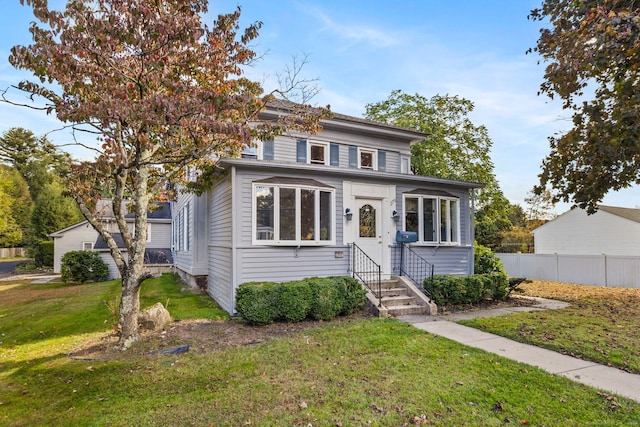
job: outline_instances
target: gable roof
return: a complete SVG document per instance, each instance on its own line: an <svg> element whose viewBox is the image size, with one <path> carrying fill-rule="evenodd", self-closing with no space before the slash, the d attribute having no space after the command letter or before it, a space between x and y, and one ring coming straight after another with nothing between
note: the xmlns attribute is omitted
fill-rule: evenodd
<svg viewBox="0 0 640 427"><path fill-rule="evenodd" d="M412 143L420 141L426 138L429 134L419 131L359 117L351 116L344 114L332 112L330 117L321 120L321 123L324 128L349 128L355 131L364 133L393 135L396 138ZM305 108L305 106L286 100L278 99L267 103L267 109L259 113L259 118L262 120L277 119L294 113L301 108Z"/></svg>
<svg viewBox="0 0 640 427"><path fill-rule="evenodd" d="M636 222L640 223L640 209L628 208L608 206L603 206L599 206L599 210L601 210L620 217Z"/></svg>
<svg viewBox="0 0 640 427"><path fill-rule="evenodd" d="M159 208L149 212L148 211L147 218L151 222L170 222L172 218L171 213L171 202L151 202ZM107 199L102 199L97 207L102 211L102 221L108 221L114 219L113 213L111 209L111 200ZM66 232L88 223L89 221L85 220L49 234L50 237L61 237ZM125 217L129 222L133 220L135 216L133 213L125 214Z"/></svg>
<svg viewBox="0 0 640 427"><path fill-rule="evenodd" d="M640 223L640 209L629 208L600 205L599 204L597 213L601 211L635 222ZM549 221L532 230L532 233L535 235L537 231L542 229L557 222L557 220L561 219L577 209L583 211L585 210L578 207L572 207L572 208Z"/></svg>

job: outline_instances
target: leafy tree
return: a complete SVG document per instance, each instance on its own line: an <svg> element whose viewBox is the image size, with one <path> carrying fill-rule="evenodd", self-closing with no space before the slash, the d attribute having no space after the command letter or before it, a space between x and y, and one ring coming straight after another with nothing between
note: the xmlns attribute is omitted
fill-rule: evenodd
<svg viewBox="0 0 640 427"><path fill-rule="evenodd" d="M418 94L411 95L395 89L386 101L366 105L365 118L417 130L428 134L425 140L411 146L412 160L412 169L415 174L458 180L484 183L486 187L478 192L476 223L477 240L482 244L494 247L496 237L501 230L509 226L508 215L509 203L503 195L493 171L493 165L490 155L492 142L485 127L474 125L468 117L475 107L472 101L456 96L438 95L428 98Z"/></svg>
<svg viewBox="0 0 640 427"><path fill-rule="evenodd" d="M71 161L70 154L61 151L45 137L37 138L31 131L18 127L7 130L0 138L0 161L10 165L18 170L27 183L34 202L46 185L52 182L55 176L59 176L65 173Z"/></svg>
<svg viewBox="0 0 640 427"><path fill-rule="evenodd" d="M534 51L540 54L546 64L544 79L540 91L552 98L557 97L562 100L564 108L572 112L573 127L565 134L549 137L551 152L543 161L540 185L535 188L539 194L548 186L553 192L554 200L572 201L592 214L608 190L618 190L640 182L640 116L638 112L640 101L640 9L636 2L623 0L545 0L540 8L534 9L530 15L531 19L545 23Z"/></svg>
<svg viewBox="0 0 640 427"><path fill-rule="evenodd" d="M261 85L242 77L242 68L256 57L249 44L257 37L261 23L254 23L239 33L240 8L232 13L220 15L210 28L202 22L201 15L207 12L208 0L121 0L69 1L64 12L48 10L46 0L20 0L32 7L36 18L44 25L32 24L33 44L29 46L14 46L9 60L15 67L30 70L37 80L19 82L18 89L37 96L44 101L43 109L55 113L58 119L80 130L96 133L100 143L95 161L74 165L69 189L85 217L105 240L122 278L122 293L119 314L121 348L126 348L138 338L139 291L142 281L148 277L143 265L147 234L147 210L152 199L165 196L166 181L181 182L186 166L195 167L201 172L197 182L188 187L194 191L201 191L215 179L215 158L238 155L255 137L267 138L295 123L309 131L317 130L320 118L327 110L308 108L291 115L283 122L251 125L266 103L274 100L274 93L264 94ZM112 209L126 248L121 251L112 235L102 224L96 205L105 190L112 194ZM127 198L134 217L133 231L126 225L124 203ZM291 80L291 85L280 92L284 96L294 93L297 84ZM56 82L54 88L41 82Z"/></svg>
<svg viewBox="0 0 640 427"><path fill-rule="evenodd" d="M0 247L22 246L26 231L29 226L29 221L32 209L32 203L28 187L26 183L17 170L11 167L0 164Z"/></svg>
<svg viewBox="0 0 640 427"><path fill-rule="evenodd" d="M47 239L49 234L53 232L64 228L81 221L83 217L77 205L73 199L63 195L64 190L62 186L59 182L55 181L45 186L41 192L35 203L31 219L30 233L32 237L38 240Z"/></svg>

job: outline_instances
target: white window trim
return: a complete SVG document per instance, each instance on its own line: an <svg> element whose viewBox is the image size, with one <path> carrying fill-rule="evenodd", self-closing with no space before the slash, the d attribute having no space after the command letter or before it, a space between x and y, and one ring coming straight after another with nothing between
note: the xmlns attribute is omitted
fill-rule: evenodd
<svg viewBox="0 0 640 427"><path fill-rule="evenodd" d="M306 149L307 147L307 164L319 164L330 165L330 143L317 141L307 140ZM311 152L312 146L319 146L323 147L324 151L324 163L318 163L312 162L311 156Z"/></svg>
<svg viewBox="0 0 640 427"><path fill-rule="evenodd" d="M336 215L335 210L336 198L335 189L325 187L303 186L284 184L274 184L254 183L252 190L252 244L258 246L336 246ZM296 240L280 240L275 238L279 235L280 223L279 208L280 202L279 192L281 188L296 189L296 212L300 212L300 194L301 190L312 190L316 191L314 211L318 213L314 219L314 230L320 230L320 202L319 191L331 193L331 206L328 208L332 215L331 222L332 236L331 240L320 240L320 236L317 233L314 240L303 240L299 239L301 232L300 216L296 214ZM256 205L257 195L256 191L257 187L274 187L274 212L273 217L274 225L273 240L258 240L256 236L257 234L257 218Z"/></svg>
<svg viewBox="0 0 640 427"><path fill-rule="evenodd" d="M423 194L403 194L403 203L402 228L406 231L406 198L418 198L418 241L412 244L426 246L461 246L460 199L453 197L446 197ZM440 222L441 224L441 201L447 201L450 210L450 202L457 202L456 218L457 226L455 241L442 241ZM436 241L423 241L424 232L424 228L423 213L424 206L423 199L430 199L435 201L436 209L434 221L436 225ZM447 220L447 235L450 235L451 226L451 222Z"/></svg>
<svg viewBox="0 0 640 427"><path fill-rule="evenodd" d="M181 249L185 252L189 252L191 250L190 245L191 247L191 238L190 233L191 215L190 202L187 202L182 209L182 214L183 218L182 229L183 236Z"/></svg>
<svg viewBox="0 0 640 427"><path fill-rule="evenodd" d="M94 249L94 242L88 241L83 241L81 247L83 251L90 251ZM91 247L88 249L84 248L86 247L84 246L88 244Z"/></svg>
<svg viewBox="0 0 640 427"><path fill-rule="evenodd" d="M357 155L357 161L358 169L373 170L378 170L378 150L376 149L370 149L359 147L358 146ZM362 167L361 156L362 153L372 153L372 167L370 168L366 167Z"/></svg>

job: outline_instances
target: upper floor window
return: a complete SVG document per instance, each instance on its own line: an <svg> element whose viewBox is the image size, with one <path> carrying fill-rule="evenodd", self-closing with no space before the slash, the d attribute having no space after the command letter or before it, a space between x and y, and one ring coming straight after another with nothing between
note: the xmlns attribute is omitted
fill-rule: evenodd
<svg viewBox="0 0 640 427"><path fill-rule="evenodd" d="M299 163L316 164L336 166L339 166L340 160L339 161L340 150L339 145L334 143L315 141L308 141L305 139L298 139L296 142L296 161Z"/></svg>
<svg viewBox="0 0 640 427"><path fill-rule="evenodd" d="M381 150L365 148L353 146L349 146L349 167L363 169L385 171L387 170L386 165L387 153Z"/></svg>
<svg viewBox="0 0 640 427"><path fill-rule="evenodd" d="M254 244L294 245L335 244L335 190L316 181L307 180L268 179L253 184L253 236L252 240Z"/></svg>
<svg viewBox="0 0 640 427"><path fill-rule="evenodd" d="M361 169L366 169L377 170L377 150L358 148L358 156L359 160L358 167Z"/></svg>
<svg viewBox="0 0 640 427"><path fill-rule="evenodd" d="M272 140L263 141L255 140L251 146L247 147L242 151L241 156L242 158L262 160L274 160L274 141Z"/></svg>
<svg viewBox="0 0 640 427"><path fill-rule="evenodd" d="M309 163L314 164L329 164L329 144L326 143L312 142L311 141L307 143L307 148L308 152L307 156Z"/></svg>
<svg viewBox="0 0 640 427"><path fill-rule="evenodd" d="M456 245L460 245L460 220L459 199L452 196L447 196L408 194L403 195L403 202L404 222L403 226L404 230L416 232L418 236L418 243L427 244Z"/></svg>

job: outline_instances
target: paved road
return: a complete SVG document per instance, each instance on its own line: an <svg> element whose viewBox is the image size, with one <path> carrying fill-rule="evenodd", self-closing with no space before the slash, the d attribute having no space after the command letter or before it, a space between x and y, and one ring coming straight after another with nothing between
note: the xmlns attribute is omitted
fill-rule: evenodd
<svg viewBox="0 0 640 427"><path fill-rule="evenodd" d="M0 261L0 275L11 273L15 270L15 266L19 263L24 261Z"/></svg>

